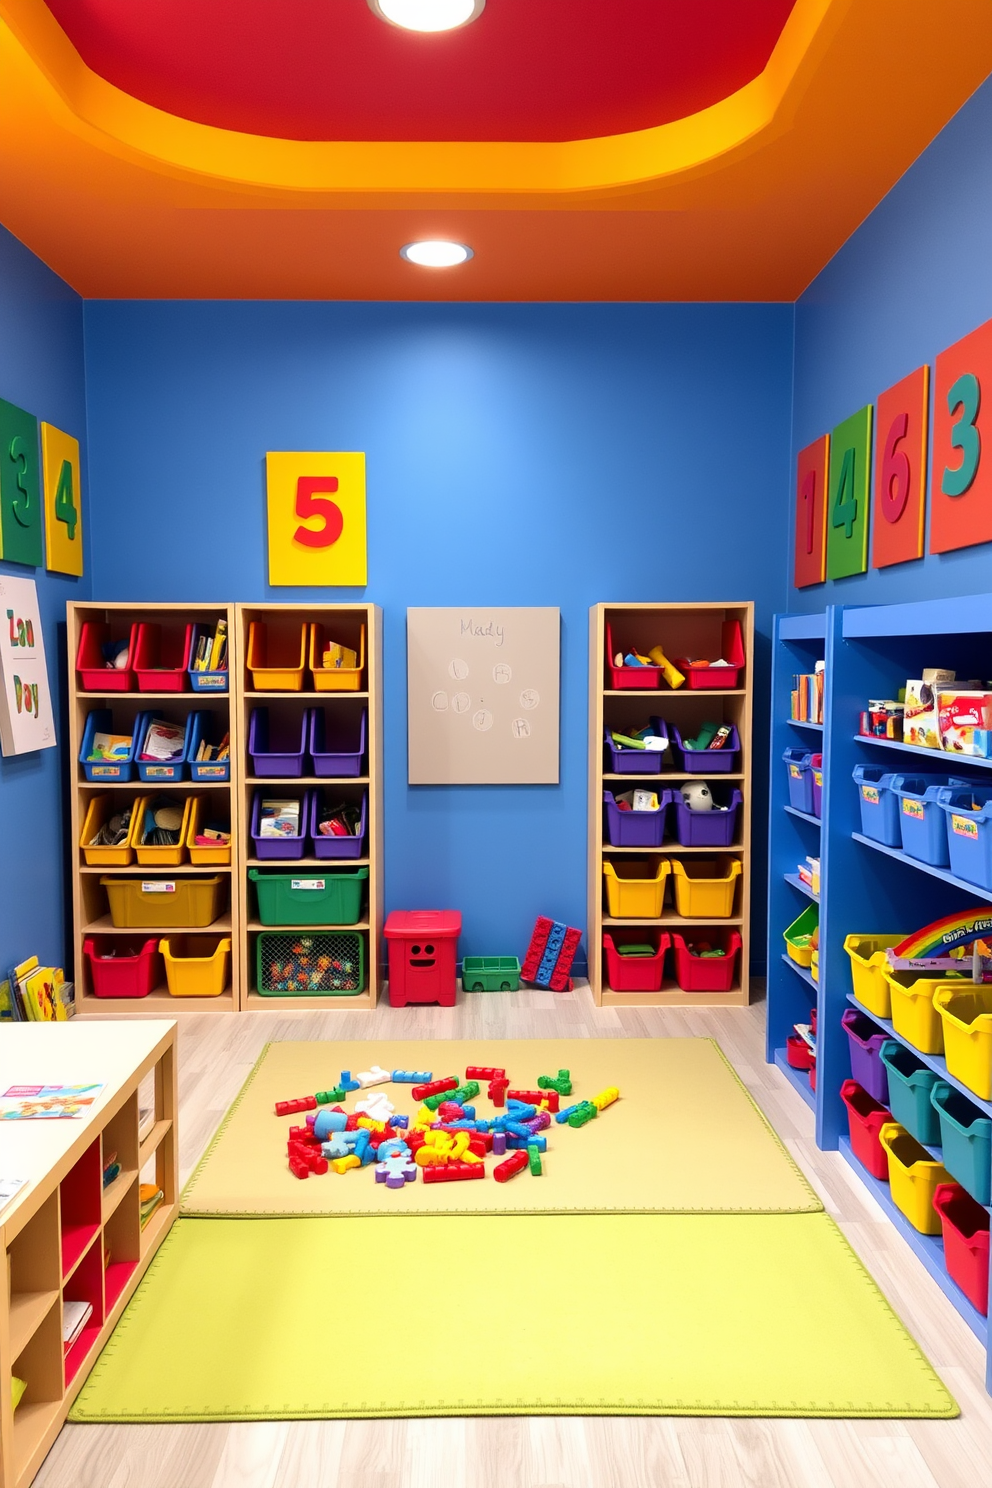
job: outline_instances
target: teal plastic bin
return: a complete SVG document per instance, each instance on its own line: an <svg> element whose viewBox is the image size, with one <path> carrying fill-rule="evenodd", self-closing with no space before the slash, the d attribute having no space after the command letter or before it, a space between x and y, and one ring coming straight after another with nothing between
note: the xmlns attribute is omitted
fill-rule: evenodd
<svg viewBox="0 0 992 1488"><path fill-rule="evenodd" d="M350 871L330 870L317 872L271 873L253 868L249 870L249 878L255 886L258 905L258 917L261 924L277 926L324 926L353 925L361 919L365 886L369 873L368 867L364 866Z"/></svg>
<svg viewBox="0 0 992 1488"><path fill-rule="evenodd" d="M946 1082L937 1080L931 1092L931 1102L938 1116L943 1163L948 1172L978 1203L987 1206L992 1202L992 1120L985 1118L964 1095Z"/></svg>
<svg viewBox="0 0 992 1488"><path fill-rule="evenodd" d="M940 1128L938 1114L931 1101L931 1093L939 1077L904 1046L895 1040L887 1040L881 1045L880 1058L888 1073L889 1107L893 1120L904 1126L919 1143L936 1147L940 1142Z"/></svg>

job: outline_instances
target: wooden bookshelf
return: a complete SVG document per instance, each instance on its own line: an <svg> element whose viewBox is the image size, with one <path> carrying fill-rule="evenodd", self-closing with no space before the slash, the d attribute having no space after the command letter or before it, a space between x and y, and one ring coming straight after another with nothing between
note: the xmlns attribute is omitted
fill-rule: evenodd
<svg viewBox="0 0 992 1488"><path fill-rule="evenodd" d="M254 1010L321 1009L341 1012L374 1008L383 982L379 958L383 913L382 641L380 608L371 604L329 605L237 605L238 666L236 690L240 747L238 761L238 873L241 916L238 928L242 974L241 1008ZM360 856L352 858L317 858L306 843L301 858L280 861L259 857L249 830L255 796L290 797L317 790L326 804L366 802L366 837ZM257 985L257 942L260 934L297 931L359 933L364 944L365 988L358 994L263 995ZM263 925L259 918L255 890L248 870L315 878L365 867L369 870L362 911L356 924L291 926ZM322 708L328 738L341 727L343 739L357 741L361 718L365 715L365 753L357 776L317 776L308 752L304 754L301 775L256 775L249 750L253 710L266 709L270 729L286 729L296 742L307 710ZM273 652L268 662L297 654L300 629L316 624L325 638L360 650L364 628L364 665L356 690L316 690L311 669L309 639L300 690L281 690L259 684L248 664L251 625L264 626Z"/></svg>
<svg viewBox="0 0 992 1488"><path fill-rule="evenodd" d="M74 1400L178 1212L177 1069L174 1022L79 1024L19 1024L6 1029L0 1049L0 1089L19 1083L92 1081L104 1085L92 1110L76 1120L7 1122L4 1137L7 1172L29 1180L0 1215L0 1244L5 1260L5 1284L0 1290L0 1488L27 1488L56 1438ZM70 1300L91 1302L93 1314L68 1351L62 1345L62 1305ZM164 1198L142 1229L139 1196L140 1181L155 1181ZM112 1153L122 1167L119 1176L105 1188L101 1178ZM24 1380L28 1390L12 1413L11 1376ZM144 1125L139 1118L142 1107L149 1108Z"/></svg>
<svg viewBox="0 0 992 1488"><path fill-rule="evenodd" d="M597 604L590 611L589 771L589 874L588 955L589 977L596 1004L607 1006L745 1006L748 1002L751 787L751 734L753 683L753 605L749 602L717 602L702 604ZM729 993L683 992L673 977L672 952L667 955L663 984L659 992L619 992L608 985L603 944L604 929L637 927L702 931L721 928L736 929L742 938L738 975ZM702 780L740 790L743 797L733 845L723 848L682 847L676 839L672 809L662 845L648 848L612 847L604 825L604 792L642 785L658 792L688 780ZM670 879L660 917L613 919L607 912L602 864L639 858L667 858L739 860L742 866L730 919L684 919L677 914ZM605 728L626 729L646 723L657 715L689 737L707 720L735 725L742 746L735 771L690 775L676 767L671 750L665 755L661 773L632 774L614 773L604 743ZM616 651L646 650L660 643L669 659L681 656L717 658L721 655L723 622L739 621L746 657L736 688L691 690L687 683L680 688L613 689L607 655L607 627Z"/></svg>

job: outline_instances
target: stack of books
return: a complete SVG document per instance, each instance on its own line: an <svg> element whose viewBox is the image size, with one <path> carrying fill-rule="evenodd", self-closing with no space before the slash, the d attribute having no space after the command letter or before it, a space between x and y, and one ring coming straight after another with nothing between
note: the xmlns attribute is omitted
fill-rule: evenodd
<svg viewBox="0 0 992 1488"><path fill-rule="evenodd" d="M36 955L13 967L7 979L0 981L0 1021L66 1021L75 1011L73 983L65 981L62 968L42 967Z"/></svg>
<svg viewBox="0 0 992 1488"><path fill-rule="evenodd" d="M214 635L200 634L191 669L196 672L204 672L223 671L227 669L228 660L227 621L219 620Z"/></svg>
<svg viewBox="0 0 992 1488"><path fill-rule="evenodd" d="M140 1225L142 1229L146 1226L152 1215L164 1198L164 1192L154 1183L140 1184L139 1190L140 1212Z"/></svg>
<svg viewBox="0 0 992 1488"><path fill-rule="evenodd" d="M281 799L267 798L262 800L259 824L259 837L264 838L295 837L300 835L300 824L301 804L299 799Z"/></svg>
<svg viewBox="0 0 992 1488"><path fill-rule="evenodd" d="M791 719L798 722L823 723L824 673L822 664L818 663L814 673L794 675L791 696Z"/></svg>

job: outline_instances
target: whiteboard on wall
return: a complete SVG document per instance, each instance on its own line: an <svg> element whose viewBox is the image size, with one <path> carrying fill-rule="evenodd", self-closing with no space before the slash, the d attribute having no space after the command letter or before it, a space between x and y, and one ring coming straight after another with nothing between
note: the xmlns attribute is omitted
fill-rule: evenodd
<svg viewBox="0 0 992 1488"><path fill-rule="evenodd" d="M559 707L560 613L556 607L446 608L416 607L407 610L408 672L408 780L410 784L556 784L559 780Z"/></svg>

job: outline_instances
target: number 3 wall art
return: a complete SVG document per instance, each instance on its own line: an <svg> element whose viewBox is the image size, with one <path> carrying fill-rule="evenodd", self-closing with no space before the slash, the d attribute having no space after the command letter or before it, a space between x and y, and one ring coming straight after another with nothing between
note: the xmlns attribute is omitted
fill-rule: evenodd
<svg viewBox="0 0 992 1488"><path fill-rule="evenodd" d="M364 586L367 581L365 454L360 452L269 452L266 456L268 519L269 584L275 586Z"/></svg>

